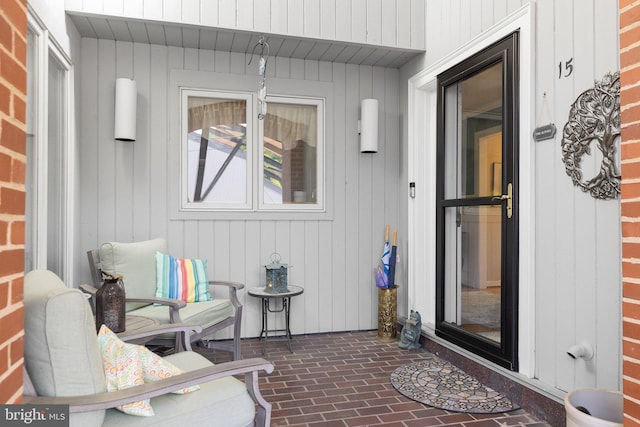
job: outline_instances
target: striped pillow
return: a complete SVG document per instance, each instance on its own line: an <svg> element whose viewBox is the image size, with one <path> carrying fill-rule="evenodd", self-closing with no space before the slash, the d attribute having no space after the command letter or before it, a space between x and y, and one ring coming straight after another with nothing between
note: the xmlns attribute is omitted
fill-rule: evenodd
<svg viewBox="0 0 640 427"><path fill-rule="evenodd" d="M210 301L212 299L209 293L208 282L208 277L206 267L206 260L176 258L156 251L157 287L155 297L176 299L188 302Z"/></svg>

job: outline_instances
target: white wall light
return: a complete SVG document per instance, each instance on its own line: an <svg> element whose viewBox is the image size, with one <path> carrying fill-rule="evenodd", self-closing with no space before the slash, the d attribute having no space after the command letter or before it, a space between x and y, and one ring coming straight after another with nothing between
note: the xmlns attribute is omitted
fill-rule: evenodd
<svg viewBox="0 0 640 427"><path fill-rule="evenodd" d="M361 102L361 119L359 123L360 143L360 151L363 153L376 153L378 150L378 99L363 99Z"/></svg>
<svg viewBox="0 0 640 427"><path fill-rule="evenodd" d="M123 141L136 141L136 111L137 93L135 80L124 78L117 78L116 82L115 107L115 139Z"/></svg>

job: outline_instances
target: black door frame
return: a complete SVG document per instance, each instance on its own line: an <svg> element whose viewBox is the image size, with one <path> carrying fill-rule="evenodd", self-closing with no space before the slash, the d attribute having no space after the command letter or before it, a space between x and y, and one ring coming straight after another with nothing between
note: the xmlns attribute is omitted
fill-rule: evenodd
<svg viewBox="0 0 640 427"><path fill-rule="evenodd" d="M518 370L518 267L519 263L518 248L518 161L519 155L518 84L519 80L518 65L518 32L513 33L438 75L437 80L437 152L436 219L436 335L510 370ZM506 189L509 182L513 186L513 214L509 219L503 209L502 226L501 317L501 339L499 344L465 330L444 320L445 308L445 257L444 212L446 207L457 206L506 205L506 202L495 200L491 197L482 197L459 199L444 199L445 136L444 93L446 87L472 75L503 60L503 126L502 133L503 165L502 188Z"/></svg>

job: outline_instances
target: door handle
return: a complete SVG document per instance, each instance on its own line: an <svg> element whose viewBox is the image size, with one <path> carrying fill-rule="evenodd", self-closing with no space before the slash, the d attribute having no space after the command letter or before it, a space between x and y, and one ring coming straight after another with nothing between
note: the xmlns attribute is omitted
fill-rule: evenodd
<svg viewBox="0 0 640 427"><path fill-rule="evenodd" d="M512 194L513 189L512 188L512 183L509 183L507 187L507 194L505 194L498 196L493 197L492 200L496 200L505 201L506 199L507 205L507 216L508 218L512 218L512 211L513 207L512 202L513 199Z"/></svg>

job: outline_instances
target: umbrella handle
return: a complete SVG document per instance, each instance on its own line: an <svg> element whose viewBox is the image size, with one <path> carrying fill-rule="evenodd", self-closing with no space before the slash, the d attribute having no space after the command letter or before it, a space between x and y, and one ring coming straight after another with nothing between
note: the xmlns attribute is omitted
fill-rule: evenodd
<svg viewBox="0 0 640 427"><path fill-rule="evenodd" d="M393 238L393 246L396 246L397 240L397 231L394 231Z"/></svg>
<svg viewBox="0 0 640 427"><path fill-rule="evenodd" d="M389 240L389 233L390 229L389 225L386 225L385 234L385 242L388 242Z"/></svg>

